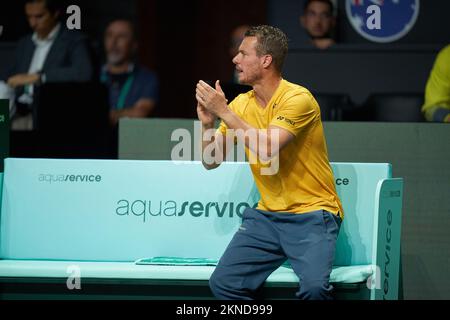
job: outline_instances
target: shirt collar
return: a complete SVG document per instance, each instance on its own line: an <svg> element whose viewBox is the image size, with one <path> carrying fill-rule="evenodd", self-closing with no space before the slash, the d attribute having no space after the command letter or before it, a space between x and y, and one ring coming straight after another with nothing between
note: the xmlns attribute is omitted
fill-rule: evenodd
<svg viewBox="0 0 450 320"><path fill-rule="evenodd" d="M130 63L128 67L127 73L130 74L136 71L136 65L134 63ZM109 73L108 70L108 65L106 64L104 65L103 65L102 69L102 73Z"/></svg>
<svg viewBox="0 0 450 320"><path fill-rule="evenodd" d="M61 24L59 22L48 35L45 39L39 39L39 38L36 32L34 33L33 34L32 39L33 41L36 45L39 44L47 42L53 42L57 36L61 28Z"/></svg>

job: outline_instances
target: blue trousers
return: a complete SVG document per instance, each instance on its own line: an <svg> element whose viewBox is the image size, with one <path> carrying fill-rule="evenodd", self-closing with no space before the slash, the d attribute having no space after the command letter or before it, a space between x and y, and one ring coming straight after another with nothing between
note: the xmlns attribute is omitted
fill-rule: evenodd
<svg viewBox="0 0 450 320"><path fill-rule="evenodd" d="M296 295L301 300L331 300L333 287L329 283L330 276L334 259L336 243L341 223L341 219L337 216L323 210L305 214L272 213L249 208L244 212L242 225L233 238L218 264L209 281L210 287L215 297L224 300L253 300L258 298L257 293L271 273L288 260L300 281L300 288Z"/></svg>

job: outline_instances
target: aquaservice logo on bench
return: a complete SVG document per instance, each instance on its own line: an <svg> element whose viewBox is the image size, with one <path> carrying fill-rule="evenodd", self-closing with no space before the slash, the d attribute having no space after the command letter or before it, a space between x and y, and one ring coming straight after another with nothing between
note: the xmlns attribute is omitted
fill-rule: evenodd
<svg viewBox="0 0 450 320"><path fill-rule="evenodd" d="M208 218L214 216L221 218L230 218L237 217L242 218L246 208L257 208L258 203L252 204L245 202L226 202L222 203L216 202L209 202L205 203L198 201L191 202L187 201L181 203L173 200L164 201L144 200L135 200L133 201L122 199L115 204L115 214L120 217L134 217L141 218L143 223L148 222L150 218L163 217L181 217L187 215L197 218ZM38 179L39 183L55 184L66 183L77 183L82 184L97 183L101 183L103 178L101 175L93 174L39 174ZM335 180L336 186L347 186L351 184L350 178L339 178Z"/></svg>
<svg viewBox="0 0 450 320"><path fill-rule="evenodd" d="M191 202L187 201L180 204L175 201L151 201L137 200L133 201L125 200L121 200L117 202L116 215L122 217L136 217L141 218L144 223L152 218L165 216L166 217L181 217L185 215L190 215L196 218L216 216L220 218L232 218L236 216L242 218L245 208L257 208L257 203L252 206L246 202L237 203L229 202L220 203L214 202L203 203L199 201Z"/></svg>
<svg viewBox="0 0 450 320"><path fill-rule="evenodd" d="M50 183L48 184L57 183L99 183L103 180L101 175L96 175L82 174L84 175L76 174L78 175L72 174L39 174L38 181L42 183Z"/></svg>

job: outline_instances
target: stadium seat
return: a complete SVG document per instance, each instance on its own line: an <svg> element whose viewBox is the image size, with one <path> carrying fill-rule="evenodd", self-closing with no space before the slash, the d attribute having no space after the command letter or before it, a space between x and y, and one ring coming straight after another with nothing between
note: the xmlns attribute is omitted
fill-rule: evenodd
<svg viewBox="0 0 450 320"><path fill-rule="evenodd" d="M343 121L343 115L344 111L350 109L352 104L350 98L347 94L339 94L317 93L313 93L319 105L321 110L322 120L325 121Z"/></svg>
<svg viewBox="0 0 450 320"><path fill-rule="evenodd" d="M367 105L373 115L373 120L380 122L423 122L424 120L421 111L424 101L424 95L421 93L383 93L381 94L373 94L368 98Z"/></svg>

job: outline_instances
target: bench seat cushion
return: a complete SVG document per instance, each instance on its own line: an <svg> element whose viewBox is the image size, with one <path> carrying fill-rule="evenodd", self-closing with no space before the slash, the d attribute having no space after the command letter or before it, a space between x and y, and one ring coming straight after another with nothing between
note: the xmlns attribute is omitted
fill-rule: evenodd
<svg viewBox="0 0 450 320"><path fill-rule="evenodd" d="M0 278L67 278L70 276L69 267L74 266L79 267L81 279L123 279L172 280L203 280L207 281L210 277L215 267L211 266L170 266L148 265L137 265L131 262L92 262L58 261L38 261L32 260L28 261L16 260L0 260ZM365 282L373 273L375 269L372 265L363 265L361 266L353 266L333 267L331 278L331 283L344 283L348 284ZM267 280L268 283L297 283L298 279L292 269L285 267L280 267Z"/></svg>

